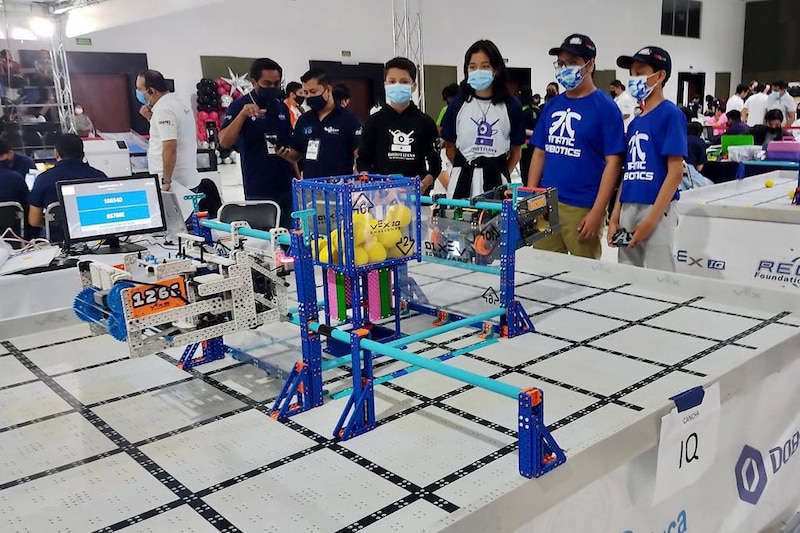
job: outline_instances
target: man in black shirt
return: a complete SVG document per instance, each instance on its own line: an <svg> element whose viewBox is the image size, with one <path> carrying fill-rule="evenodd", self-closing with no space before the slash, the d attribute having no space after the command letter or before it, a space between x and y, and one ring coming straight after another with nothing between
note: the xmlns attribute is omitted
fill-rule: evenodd
<svg viewBox="0 0 800 533"><path fill-rule="evenodd" d="M386 94L389 104L369 118L363 131L357 164L358 170L375 174L390 175L397 174L410 177L422 177L421 190L425 195L434 186L434 177L440 174L442 166L440 153L437 146L438 130L432 118L422 112L411 100L412 95L416 88L416 66L409 59L398 57L386 63L384 73Z"/></svg>

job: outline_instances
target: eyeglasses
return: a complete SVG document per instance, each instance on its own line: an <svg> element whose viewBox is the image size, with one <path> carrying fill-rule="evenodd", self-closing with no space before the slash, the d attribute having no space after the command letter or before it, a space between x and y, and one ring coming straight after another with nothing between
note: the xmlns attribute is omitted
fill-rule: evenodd
<svg viewBox="0 0 800 533"><path fill-rule="evenodd" d="M586 63L582 64L576 63L566 63L559 60L557 60L553 62L553 66L555 70L559 70L563 68L570 67L582 67L586 66Z"/></svg>

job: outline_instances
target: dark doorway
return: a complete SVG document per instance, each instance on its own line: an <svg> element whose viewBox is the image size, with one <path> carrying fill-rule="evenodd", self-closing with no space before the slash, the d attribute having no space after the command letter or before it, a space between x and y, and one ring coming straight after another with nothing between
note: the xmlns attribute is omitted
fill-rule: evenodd
<svg viewBox="0 0 800 533"><path fill-rule="evenodd" d="M385 100L383 69L383 64L363 63L355 65L348 65L335 62L310 60L309 68L321 68L326 72L332 84L341 83L347 86L351 91L350 110L356 114L363 123L369 116L369 111L376 102Z"/></svg>
<svg viewBox="0 0 800 533"><path fill-rule="evenodd" d="M725 102L731 94L731 85L732 77L730 72L715 73L715 97Z"/></svg>
<svg viewBox="0 0 800 533"><path fill-rule="evenodd" d="M113 133L118 132L127 132L131 130L130 100L128 94L128 76L121 74L74 74L70 77L74 102L82 105L86 114L92 121L97 131Z"/></svg>
<svg viewBox="0 0 800 533"><path fill-rule="evenodd" d="M507 68L508 76L507 88L512 95L517 96L521 87L531 87L532 79L531 68Z"/></svg>
<svg viewBox="0 0 800 533"><path fill-rule="evenodd" d="M440 111L445 104L442 98L441 94L444 87L458 81L458 72L456 66L429 65L425 65L425 87L424 102L425 106L424 111L435 120L438 118Z"/></svg>
<svg viewBox="0 0 800 533"><path fill-rule="evenodd" d="M704 73L678 73L678 104L686 106L696 98L699 98L704 103L706 74Z"/></svg>

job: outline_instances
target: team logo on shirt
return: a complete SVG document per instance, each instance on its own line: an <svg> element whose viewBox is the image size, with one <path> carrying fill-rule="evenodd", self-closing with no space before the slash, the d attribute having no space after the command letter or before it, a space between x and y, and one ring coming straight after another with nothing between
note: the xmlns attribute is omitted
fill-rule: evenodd
<svg viewBox="0 0 800 533"><path fill-rule="evenodd" d="M413 132L406 133L399 130L389 130L389 131L393 138L391 148L392 151L401 152L411 152L411 147L414 141Z"/></svg>
<svg viewBox="0 0 800 533"><path fill-rule="evenodd" d="M311 135L313 132L313 127L309 126L305 127L304 126L303 133L305 135Z"/></svg>
<svg viewBox="0 0 800 533"><path fill-rule="evenodd" d="M331 126L325 126L323 129L325 132L331 135L339 135L340 131L338 128Z"/></svg>
<svg viewBox="0 0 800 533"><path fill-rule="evenodd" d="M582 149L575 147L575 125L582 120L582 116L568 107L566 110L555 111L551 116L552 122L549 129L548 141L545 147L546 152L574 158L581 158Z"/></svg>
<svg viewBox="0 0 800 533"><path fill-rule="evenodd" d="M648 134L637 131L632 134L628 143L628 159L626 163L626 171L624 175L624 180L629 181L633 180L650 181L654 180L654 172L647 171L647 156L646 152L643 148L643 144L649 142L650 138Z"/></svg>
<svg viewBox="0 0 800 533"><path fill-rule="evenodd" d="M494 144L493 136L499 131L494 127L499 121L499 119L492 123L487 122L485 119L481 120L476 120L473 118L471 119L477 127L476 145L481 146L492 147Z"/></svg>

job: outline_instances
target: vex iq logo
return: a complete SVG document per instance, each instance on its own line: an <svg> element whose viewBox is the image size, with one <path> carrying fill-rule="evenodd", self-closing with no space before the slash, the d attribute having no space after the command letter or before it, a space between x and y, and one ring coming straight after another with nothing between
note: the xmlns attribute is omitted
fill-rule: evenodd
<svg viewBox="0 0 800 533"><path fill-rule="evenodd" d="M688 251L684 250L679 250L676 255L677 262L683 263L690 267L694 267L702 269L725 271L727 267L726 261L715 259L707 259L700 257L692 257Z"/></svg>
<svg viewBox="0 0 800 533"><path fill-rule="evenodd" d="M793 457L797 452L800 445L800 430L782 444L769 450L769 465L765 462L764 457L760 451L750 446L745 445L735 466L735 475L739 497L744 502L756 505L759 501L765 490L769 480L767 469L768 465L771 470L770 476L774 478L779 472Z"/></svg>

